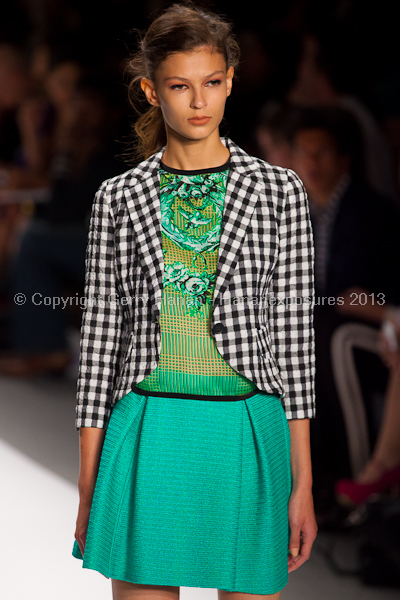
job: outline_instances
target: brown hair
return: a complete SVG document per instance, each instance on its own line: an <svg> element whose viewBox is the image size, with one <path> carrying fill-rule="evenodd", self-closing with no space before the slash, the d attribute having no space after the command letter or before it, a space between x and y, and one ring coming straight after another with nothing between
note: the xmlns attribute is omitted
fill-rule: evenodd
<svg viewBox="0 0 400 600"><path fill-rule="evenodd" d="M136 139L134 155L138 158L147 158L160 149L166 142L166 133L164 121L160 107L152 106L143 113L141 109L143 102L147 103L140 85L141 78L145 77L153 81L157 70L161 63L173 53L182 52L188 52L200 47L206 46L223 55L228 69L232 65L236 70L239 60L240 52L239 47L232 33L232 25L222 17L213 13L197 7L191 1L180 4L176 3L172 5L153 21L139 42L139 50L128 60L125 71L131 76L128 86L128 94L129 102L137 112L142 113L134 124L134 134Z"/></svg>

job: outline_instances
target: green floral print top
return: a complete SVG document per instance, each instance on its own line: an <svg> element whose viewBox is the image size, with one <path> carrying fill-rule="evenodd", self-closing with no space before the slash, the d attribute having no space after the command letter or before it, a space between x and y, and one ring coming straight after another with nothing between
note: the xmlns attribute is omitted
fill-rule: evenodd
<svg viewBox="0 0 400 600"><path fill-rule="evenodd" d="M163 295L160 317L161 335L161 351L159 365L137 387L150 391L208 395L239 395L254 391L256 385L233 369L223 358L217 349L214 338L210 334L210 323L222 218L229 167L229 160L224 166L212 169L195 171L178 171L161 163L160 176L161 219L164 262Z"/></svg>

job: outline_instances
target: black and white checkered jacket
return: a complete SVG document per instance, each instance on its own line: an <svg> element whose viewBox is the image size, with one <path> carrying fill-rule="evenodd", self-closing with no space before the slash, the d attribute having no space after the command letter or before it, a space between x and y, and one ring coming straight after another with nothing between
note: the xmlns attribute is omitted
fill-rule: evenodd
<svg viewBox="0 0 400 600"><path fill-rule="evenodd" d="M218 350L226 362L266 392L280 395L287 419L315 417L315 346L313 320L314 298L314 246L306 192L299 177L291 170L274 166L245 152L228 138L220 138L230 151L231 161L224 206L210 329ZM83 426L106 428L114 404L157 367L161 346L160 316L164 265L162 247L159 183L159 165L163 153L163 148L136 167L103 182L95 196L91 215L86 258L85 304L82 319L76 413L76 430Z"/></svg>

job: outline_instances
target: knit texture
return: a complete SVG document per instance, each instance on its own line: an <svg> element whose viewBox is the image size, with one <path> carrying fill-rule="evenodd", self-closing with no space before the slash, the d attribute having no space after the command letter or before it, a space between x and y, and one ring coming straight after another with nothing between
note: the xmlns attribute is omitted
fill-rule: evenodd
<svg viewBox="0 0 400 600"><path fill-rule="evenodd" d="M288 566L287 562L289 538L288 505L292 483L290 464L290 429L279 397L260 392L245 400L214 401L147 396L131 391L116 403L106 432L92 504L82 567L98 571L107 577L143 584L215 588L230 591L259 594L272 594L284 588L288 580ZM75 539L72 555L82 560L82 555Z"/></svg>

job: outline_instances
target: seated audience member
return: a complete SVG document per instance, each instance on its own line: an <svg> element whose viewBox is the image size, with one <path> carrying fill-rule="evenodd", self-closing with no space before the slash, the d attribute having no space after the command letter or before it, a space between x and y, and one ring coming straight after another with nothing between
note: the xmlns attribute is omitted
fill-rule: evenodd
<svg viewBox="0 0 400 600"><path fill-rule="evenodd" d="M8 189L16 189L20 181L19 173L21 169L21 161L20 150L22 142L18 121L20 107L32 90L32 82L29 72L29 62L27 53L17 44L6 42L0 42L0 191ZM7 304L8 285L7 276L7 266L13 241L21 221L21 206L15 202L10 202L9 196L6 202L0 204L0 301L2 308ZM0 321L0 341L1 347L7 347L6 322L5 311L2 309Z"/></svg>
<svg viewBox="0 0 400 600"><path fill-rule="evenodd" d="M50 170L52 157L57 153L57 140L68 123L73 101L73 93L78 80L82 73L82 67L77 63L69 59L55 60L42 80L38 80L32 73L33 68L22 50L12 45L0 43L0 189L12 197L12 192L24 189L47 188L51 186ZM0 232L0 268L2 275L1 284L5 295L10 285L10 255L14 252L12 242L24 212L24 206L17 203L3 204Z"/></svg>
<svg viewBox="0 0 400 600"><path fill-rule="evenodd" d="M372 494L385 492L390 489L392 485L400 483L400 339L400 308L393 305L377 305L370 296L363 306L352 305L351 300L348 296L340 309L341 313L353 316L360 316L364 319L381 325L379 333L381 358L390 371L388 384L378 436L373 448L369 459L356 479L346 478L339 479L335 485L335 492L338 503L346 507L352 508L368 500ZM385 324L389 327L389 333L386 333Z"/></svg>
<svg viewBox="0 0 400 600"><path fill-rule="evenodd" d="M364 181L362 145L358 127L351 114L340 108L305 108L300 111L290 134L292 149L293 168L300 176L307 191L315 245L315 273L316 303L315 310L317 418L311 421L311 436L316 504L332 503L335 480L350 475L349 456L344 424L332 371L330 351L331 337L337 326L349 320L364 321L361 315L345 315L340 312L340 297L355 292L354 300L357 304L357 289L361 288L377 300L396 304L400 302L400 281L396 275L400 258L400 214L391 200L379 194ZM371 393L374 386L385 389L388 373L379 360L361 354L357 359L362 378L366 378ZM372 438L375 424L369 423Z"/></svg>
<svg viewBox="0 0 400 600"><path fill-rule="evenodd" d="M399 200L399 191L395 166L389 143L381 125L365 104L354 94L350 92L352 86L348 80L349 72L347 65L342 63L338 53L337 36L336 31L334 36L320 35L305 33L303 37L303 51L297 66L297 75L286 95L286 101L291 104L301 106L329 106L341 108L350 112L357 122L363 142L365 166L365 179L375 190L392 199L397 204Z"/></svg>
<svg viewBox="0 0 400 600"><path fill-rule="evenodd" d="M22 237L19 251L11 268L12 291L11 297L18 293L25 295L26 302L20 305L11 303L11 328L12 352L0 358L0 372L7 375L24 376L65 371L71 360L66 331L66 312L62 303L53 305L53 300L64 298L66 285L70 285L83 292L87 239L90 213L95 193L103 181L126 170L126 165L116 157L121 148L115 146L114 98L109 94L113 87L103 74L81 79L70 103L68 124L58 131L56 149L53 153L50 167L51 197L49 202L37 205L35 214Z"/></svg>
<svg viewBox="0 0 400 600"><path fill-rule="evenodd" d="M8 77L4 73L4 48L0 47L0 78L1 88L7 90L6 94L0 92L0 159L6 176L2 186L3 189L16 190L27 188L45 187L48 183L48 175L49 163L56 148L58 134L62 137L64 128L69 126L71 99L77 82L82 75L83 69L75 60L65 59L53 62L43 81L37 81L26 63L23 72L20 64L20 71L16 73L8 68L6 72ZM6 102L8 107L6 125L2 127L2 106ZM16 59L17 48L11 54ZM20 50L19 62L22 61L23 54ZM10 50L5 54L10 61Z"/></svg>

